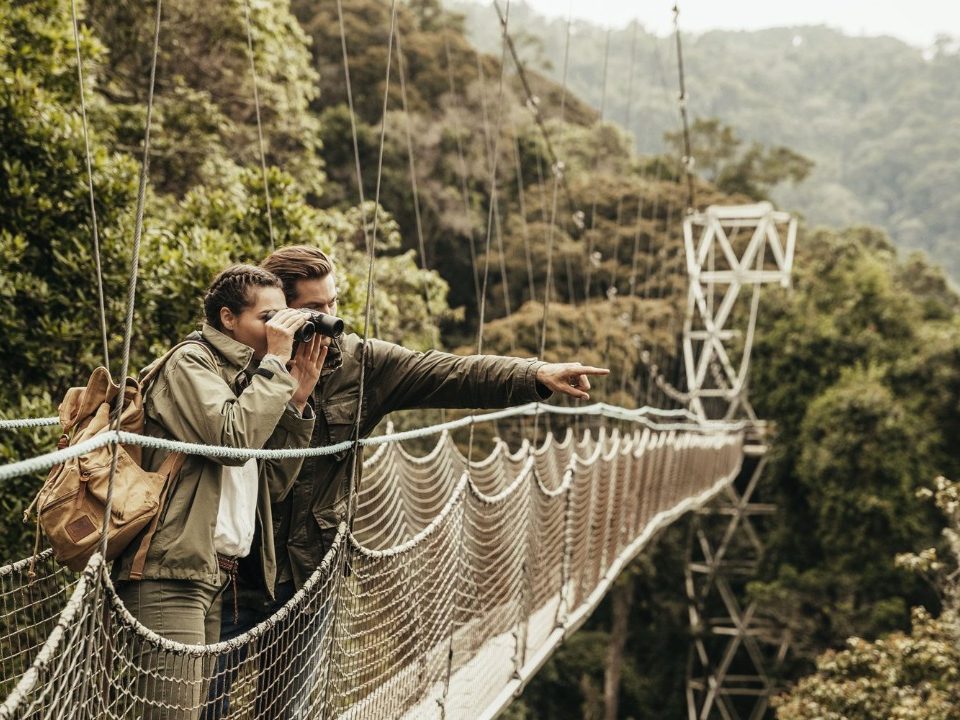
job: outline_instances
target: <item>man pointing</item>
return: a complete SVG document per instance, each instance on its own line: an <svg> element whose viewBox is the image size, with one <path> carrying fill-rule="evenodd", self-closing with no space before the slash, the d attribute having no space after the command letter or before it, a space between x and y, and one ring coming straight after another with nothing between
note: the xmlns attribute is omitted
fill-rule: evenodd
<svg viewBox="0 0 960 720"><path fill-rule="evenodd" d="M589 375L607 375L609 370L569 363L551 363L501 356L459 356L436 351L415 352L388 342L347 334L330 347L327 363L312 397L317 416L311 447L340 443L353 437L359 402L361 362L365 360L363 407L360 411L360 436L367 437L387 413L410 408L499 408L546 400L554 391L589 400ZM347 511L352 450L334 455L308 458L289 493L273 507L279 584L291 583L298 588L319 565ZM281 278L289 307L309 309L336 315L337 289L334 265L320 249L306 246L293 246L279 249L264 260L261 266Z"/></svg>

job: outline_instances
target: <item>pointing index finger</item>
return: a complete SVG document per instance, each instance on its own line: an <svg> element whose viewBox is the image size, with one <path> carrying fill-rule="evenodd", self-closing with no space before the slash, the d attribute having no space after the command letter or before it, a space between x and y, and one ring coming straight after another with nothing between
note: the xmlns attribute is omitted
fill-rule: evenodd
<svg viewBox="0 0 960 720"><path fill-rule="evenodd" d="M605 375L609 374L610 370L606 368L599 368L595 367L582 365L574 369L577 374L586 375Z"/></svg>

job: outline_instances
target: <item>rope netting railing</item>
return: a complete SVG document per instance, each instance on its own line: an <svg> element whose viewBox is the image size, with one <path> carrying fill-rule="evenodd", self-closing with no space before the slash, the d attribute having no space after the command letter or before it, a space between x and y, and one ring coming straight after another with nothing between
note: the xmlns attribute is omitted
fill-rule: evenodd
<svg viewBox="0 0 960 720"><path fill-rule="evenodd" d="M743 425L695 425L682 413L660 418L651 410L627 411L595 404L584 408L540 407L539 412L592 414L604 424L576 438L570 429L561 440L549 433L537 448L525 441L514 451L499 439L485 459L468 461L452 432L467 424L538 412L528 405L409 432L370 438L352 531L341 525L335 543L311 578L277 613L239 637L213 645L189 646L161 637L134 619L120 600L99 554L78 577L57 567L47 551L38 557L31 577L29 559L0 568L0 659L5 695L0 718L434 718L491 716L504 707L565 636L574 631L601 599L611 581L660 528L712 497L734 478L741 464ZM409 454L400 441L431 433L439 436L433 449L422 457Z"/></svg>

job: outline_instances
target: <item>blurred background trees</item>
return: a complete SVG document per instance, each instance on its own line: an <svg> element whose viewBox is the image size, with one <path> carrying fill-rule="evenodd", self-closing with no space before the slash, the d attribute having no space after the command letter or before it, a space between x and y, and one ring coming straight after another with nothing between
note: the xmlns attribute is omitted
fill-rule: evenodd
<svg viewBox="0 0 960 720"><path fill-rule="evenodd" d="M816 163L803 183L781 185L772 195L780 204L799 210L811 223L841 226L866 223L883 228L900 248L923 251L947 270L954 283L960 282L960 255L955 242L957 221L960 216L960 168L954 160L960 153L960 125L950 120L960 112L960 56L957 41L946 36L925 51L890 37L852 37L822 25L748 31L716 31L684 36L684 60L690 117L733 128L749 148L754 143L789 148ZM642 153L663 152L663 133L675 133L679 127L675 105L676 71L672 38L659 38L637 25L610 31L607 77L611 78L605 100L606 116L626 125L632 47L634 55L634 94L628 128ZM594 107L600 107L606 28L575 20L568 70L570 89ZM512 3L509 21L516 32L535 35L540 42L522 51L524 59L555 80L560 77L566 32L566 20L544 17L524 3ZM467 36L489 53L499 47L499 33L489 5L461 0L448 0L447 6L466 16ZM695 152L698 167L709 175L711 164Z"/></svg>

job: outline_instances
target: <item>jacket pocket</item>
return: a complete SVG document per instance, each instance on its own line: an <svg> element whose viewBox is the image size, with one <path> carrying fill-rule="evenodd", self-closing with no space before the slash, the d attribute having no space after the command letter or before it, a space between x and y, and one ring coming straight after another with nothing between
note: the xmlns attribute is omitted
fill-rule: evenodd
<svg viewBox="0 0 960 720"><path fill-rule="evenodd" d="M335 398L325 403L321 409L327 424L328 434L328 444L337 444L352 439L357 416L358 396L354 395L342 398Z"/></svg>

